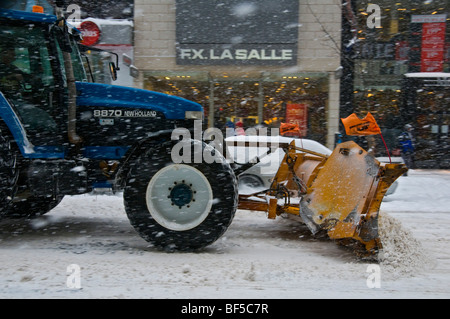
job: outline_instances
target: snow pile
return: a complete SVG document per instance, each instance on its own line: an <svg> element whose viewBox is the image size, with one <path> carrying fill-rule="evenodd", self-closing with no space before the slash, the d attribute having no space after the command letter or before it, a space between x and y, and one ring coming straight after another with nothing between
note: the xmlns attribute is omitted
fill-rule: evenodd
<svg viewBox="0 0 450 319"><path fill-rule="evenodd" d="M400 221L384 213L380 213L379 218L379 235L384 249L380 253L380 264L383 268L384 272L389 274L396 278L399 277L412 276L427 269L434 267L434 261L427 253L419 241L407 230L403 227Z"/></svg>

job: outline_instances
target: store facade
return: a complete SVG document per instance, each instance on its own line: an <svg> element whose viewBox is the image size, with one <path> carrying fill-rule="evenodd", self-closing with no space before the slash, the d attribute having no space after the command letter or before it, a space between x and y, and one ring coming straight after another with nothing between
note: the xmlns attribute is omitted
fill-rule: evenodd
<svg viewBox="0 0 450 319"><path fill-rule="evenodd" d="M293 122L299 124L304 137L314 139L330 147L334 147L340 119L339 108L340 85L339 81L341 22L341 6L339 0L302 1L296 0L247 0L230 0L218 2L203 0L135 0L134 64L139 71L134 86L188 98L203 105L208 126L224 128L227 121L242 121L246 128L262 125L271 128L279 128L282 122Z"/></svg>
<svg viewBox="0 0 450 319"><path fill-rule="evenodd" d="M398 146L397 139L407 123L413 126L416 143L416 168L450 168L450 141L449 137L450 115L450 2L446 0L435 0L431 1L413 0L396 1L380 0L371 1L359 0L353 2L355 40L352 48L353 70L353 93L347 104L352 104L352 111L358 114L373 113L382 129L391 152L395 153ZM375 148L380 156L384 155L384 146L379 140ZM369 5L376 5L371 11Z"/></svg>

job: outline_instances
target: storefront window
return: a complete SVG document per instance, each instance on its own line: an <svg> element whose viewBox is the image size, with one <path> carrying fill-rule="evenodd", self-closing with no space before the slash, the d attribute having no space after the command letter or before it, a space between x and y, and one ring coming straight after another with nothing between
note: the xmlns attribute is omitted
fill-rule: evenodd
<svg viewBox="0 0 450 319"><path fill-rule="evenodd" d="M240 121L244 124L244 128L254 127L259 124L258 115L258 109L260 97L259 90L260 82L252 80L246 81L238 80L232 81L226 80L224 81L214 81L215 115L215 126L220 128L225 126L227 122L232 121L234 124Z"/></svg>
<svg viewBox="0 0 450 319"><path fill-rule="evenodd" d="M416 166L423 168L450 168L450 138L449 134L450 118L450 77L442 78L437 76L433 77L409 76L407 80L408 92L406 99L411 115L408 119L414 130L414 134L416 141Z"/></svg>
<svg viewBox="0 0 450 319"><path fill-rule="evenodd" d="M145 76L144 89L181 97L201 104L205 110L205 115L207 118L209 110L210 90L209 77L208 73L202 72L172 72L156 71L154 72L147 72Z"/></svg>
<svg viewBox="0 0 450 319"><path fill-rule="evenodd" d="M294 122L299 125L303 137L310 138L325 144L327 132L327 122L328 86L328 76L324 74L273 74L266 78L267 81L263 82L264 94L264 118L265 124L271 127L280 127L281 123L288 122ZM294 114L290 113L290 109L298 110Z"/></svg>
<svg viewBox="0 0 450 319"><path fill-rule="evenodd" d="M262 74L259 78L233 77L226 75L214 78L207 73L191 73L177 74L157 72L148 72L145 81L145 89L156 91L185 98L201 104L204 108L208 123L212 123L208 117L214 116L213 126L225 130L227 122L236 123L240 121L244 124L244 129L257 127L280 128L281 123L292 121L298 123L301 127L303 137L311 138L325 144L327 132L326 116L328 100L328 74ZM288 112L293 109L297 110L291 117L287 116ZM214 114L210 115L212 109Z"/></svg>

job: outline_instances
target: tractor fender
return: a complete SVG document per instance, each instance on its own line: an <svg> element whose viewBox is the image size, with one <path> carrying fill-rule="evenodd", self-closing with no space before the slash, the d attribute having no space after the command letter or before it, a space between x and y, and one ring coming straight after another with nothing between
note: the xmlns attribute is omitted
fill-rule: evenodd
<svg viewBox="0 0 450 319"><path fill-rule="evenodd" d="M126 177L128 173L139 157L146 151L164 144L167 144L167 147L170 148L174 145L172 139L172 134L173 130L165 130L157 132L142 140L141 140L130 148L127 153L124 160L121 164L117 172L114 185L117 187L115 188L123 189L125 186Z"/></svg>
<svg viewBox="0 0 450 319"><path fill-rule="evenodd" d="M1 120L8 128L11 134L19 148L21 153L25 157L29 157L34 151L34 147L32 143L28 139L25 128L21 122L19 117L3 94L0 91L0 116Z"/></svg>

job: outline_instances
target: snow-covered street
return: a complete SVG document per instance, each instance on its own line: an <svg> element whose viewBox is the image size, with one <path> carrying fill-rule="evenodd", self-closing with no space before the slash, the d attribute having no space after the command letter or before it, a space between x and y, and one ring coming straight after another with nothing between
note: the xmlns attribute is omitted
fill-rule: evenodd
<svg viewBox="0 0 450 319"><path fill-rule="evenodd" d="M385 261L379 265L379 287L372 288L373 268L371 263L361 261L349 251L324 238L313 238L305 227L295 221L285 219L269 220L262 213L239 211L225 236L204 251L197 253L165 253L151 248L131 227L126 216L121 195L89 195L66 197L60 205L46 216L30 221L7 220L0 221L0 298L136 298L181 299L246 299L351 298L450 298L450 171L414 170L406 177L400 177L397 192L386 198L382 208L384 219L394 223L386 230Z"/></svg>

